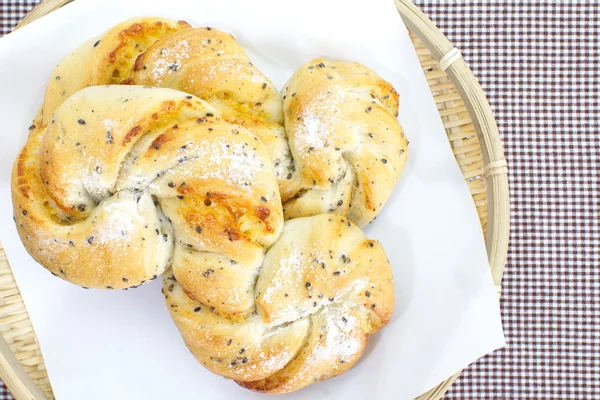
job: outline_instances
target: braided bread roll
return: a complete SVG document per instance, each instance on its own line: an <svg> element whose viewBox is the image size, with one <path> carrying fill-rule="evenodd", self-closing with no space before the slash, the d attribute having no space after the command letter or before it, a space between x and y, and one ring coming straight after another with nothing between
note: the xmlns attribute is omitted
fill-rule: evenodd
<svg viewBox="0 0 600 400"><path fill-rule="evenodd" d="M380 245L367 239L345 215L362 226L380 211L404 165L406 141L395 117L398 96L389 84L361 65L317 60L297 71L283 92L284 108L272 84L251 64L243 50L231 36L211 28L193 29L186 23L154 18L128 20L83 45L59 64L48 86L44 104L13 170L13 200L18 231L29 253L54 274L81 286L108 289L135 287L164 273L163 289L169 309L192 353L209 369L253 390L271 393L288 392L344 372L358 361L369 337L389 322L393 306L393 286L390 266ZM138 86L85 87L112 84L165 86L187 92ZM382 183L384 188L376 194L372 186ZM296 218L283 224L282 200L286 218ZM284 114L289 137L283 128ZM344 216L323 213L331 210Z"/></svg>
<svg viewBox="0 0 600 400"><path fill-rule="evenodd" d="M141 17L128 20L111 28L102 34L86 42L62 60L53 73L47 87L43 108L43 115L46 122L62 102L77 91L90 86L113 84L144 85L170 88L186 92L201 98L220 111L223 119L251 130L262 141L274 162L275 171L282 193L287 194L297 191L287 177L293 168L283 124L282 104L276 88L250 61L244 50L231 35L213 28L192 28L187 22L151 17Z"/></svg>
<svg viewBox="0 0 600 400"><path fill-rule="evenodd" d="M272 159L287 219L330 211L346 215L360 226L366 225L378 214L389 197L404 167L408 143L396 118L398 111L398 94L390 84L362 64L316 59L297 70L282 92L283 106L274 86L250 61L244 50L231 35L213 28L191 28L189 24L161 18L143 17L126 21L83 44L59 64L48 84L42 112L43 119L46 123L59 105L72 94L85 87L108 84L133 84L166 87L187 92L208 101L228 121L250 129L264 144Z"/></svg>
<svg viewBox="0 0 600 400"><path fill-rule="evenodd" d="M164 275L163 288L169 310L187 345L194 355L205 367L218 374L235 380L241 385L252 390L267 393L284 393L299 389L315 382L336 376L348 370L358 361L370 336L390 321L394 303L392 275L390 265L380 244L367 239L358 227L343 217L332 214L321 214L316 216L291 220L286 222L281 236L267 252L258 275L255 291L256 304L252 314L242 319L219 313L214 307L228 298L224 293L209 303L195 301L189 294L190 288L189 282L181 282L168 272ZM198 274L198 280L206 281L203 286L215 285L222 278L219 271ZM194 249L189 251L191 257L201 257Z"/></svg>
<svg viewBox="0 0 600 400"><path fill-rule="evenodd" d="M318 58L299 68L291 78L282 93L286 129L295 167L294 179L298 181L298 192L288 201L284 198L285 219L330 212L346 215L361 227L372 221L383 208L399 178L406 162L408 142L397 119L398 109L398 94L392 86L371 70L358 63L336 62Z"/></svg>
<svg viewBox="0 0 600 400"><path fill-rule="evenodd" d="M210 301L216 292L229 294L230 301L224 300L215 307L232 313L245 312L253 305L252 284L256 268L262 263L263 247L270 245L278 237L283 224L280 198L268 153L260 141L250 132L221 118L218 111L200 99L174 90L135 86L109 86L87 88L73 95L58 108L49 124L38 123L15 163L12 183L13 202L18 230L25 247L34 258L53 273L77 285L98 288L124 288L138 285L156 277L172 264L175 273L184 281L209 265L222 263L221 257L209 260L182 258L180 248L197 246L224 254L229 267L231 259L240 265L225 270L237 277L234 281L220 280L208 290L199 285L191 291L195 298Z"/></svg>

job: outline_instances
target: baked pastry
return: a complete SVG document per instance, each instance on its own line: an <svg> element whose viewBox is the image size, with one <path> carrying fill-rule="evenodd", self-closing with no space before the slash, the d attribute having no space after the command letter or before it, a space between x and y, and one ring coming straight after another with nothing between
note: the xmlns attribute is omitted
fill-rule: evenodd
<svg viewBox="0 0 600 400"><path fill-rule="evenodd" d="M213 28L193 28L185 22L153 17L139 17L125 21L84 43L60 62L48 83L43 108L44 121L49 119L60 104L77 91L89 86L113 84L143 85L172 88L200 97L222 112L222 118L251 130L265 145L274 162L274 168L282 193L292 193L297 191L287 177L293 168L283 124L282 104L277 91L273 84L253 65L243 49L231 35Z"/></svg>
<svg viewBox="0 0 600 400"><path fill-rule="evenodd" d="M407 156L407 142L404 132L397 119L398 111L398 94L392 86L373 71L358 63L340 62L318 58L299 68L282 91L283 107L289 144L295 167L294 178L298 181L297 192L290 200L284 199L284 213L286 219L329 212L346 215L361 227L374 219L387 201L403 170Z"/></svg>
<svg viewBox="0 0 600 400"><path fill-rule="evenodd" d="M351 368L361 356L369 337L383 327L390 319L394 304L392 275L390 265L380 244L367 239L358 227L342 216L331 214L322 214L315 216L290 220L285 223L282 235L268 250L261 263L254 265L254 273L258 276L255 288L254 281L247 281L247 291L254 292L255 303L243 316L222 312L222 303L232 301L228 294L214 290L215 296L209 301L196 301L189 293L197 293L195 286L210 287L224 281L241 279L231 274L231 263L228 251L216 254L201 246L180 250L181 257L188 259L218 258L220 262L207 265L205 270L195 275L197 281L181 280L168 271L164 274L163 289L169 310L188 347L199 361L213 372L237 381L240 385L255 391L270 393L285 393L340 374Z"/></svg>
<svg viewBox="0 0 600 400"><path fill-rule="evenodd" d="M284 206L286 219L329 212L346 215L360 226L367 224L378 214L389 197L404 168L408 143L396 118L398 111L398 94L391 85L365 66L355 63L316 59L298 69L282 92L280 99L274 86L251 62L243 49L231 35L213 28L193 28L185 22L153 17L143 17L127 20L83 44L58 65L48 83L41 117L46 123L59 105L71 95L84 87L109 84L145 85L170 88L186 92L204 99L221 112L222 118L251 130L262 141L271 157Z"/></svg>
<svg viewBox="0 0 600 400"><path fill-rule="evenodd" d="M299 69L279 96L271 82L253 66L233 36L212 28L191 28L187 23L157 18L136 18L118 25L79 47L59 64L49 81L42 109L32 124L30 136L14 165L12 187L15 222L26 249L41 265L67 281L88 288L124 289L135 287L163 274L163 291L170 312L192 354L211 371L234 380L248 389L268 393L286 393L345 372L358 361L369 338L390 321L394 300L391 267L380 244L367 239L358 227L371 221L382 209L405 165L407 140L396 118L399 97L391 85L361 64L317 59Z"/></svg>
<svg viewBox="0 0 600 400"><path fill-rule="evenodd" d="M268 154L261 142L249 131L221 119L220 112L198 98L175 90L136 86L98 86L75 93L58 108L48 126L35 126L15 165L13 176L13 200L19 235L30 254L54 274L81 286L99 288L122 288L140 285L171 267L164 276L164 293L171 313L192 353L212 371L235 380L251 390L275 393L288 392L344 372L359 359L369 336L388 323L393 307L393 286L390 266L379 243L366 239L360 229L344 217L328 214L288 221L284 228L280 196Z"/></svg>
<svg viewBox="0 0 600 400"><path fill-rule="evenodd" d="M269 156L261 142L249 131L223 120L218 111L203 101L185 93L172 90L137 86L102 86L84 89L71 96L56 111L49 122L37 121L15 164L12 179L14 214L20 236L29 253L48 270L66 280L84 287L117 289L136 286L156 277L172 264L177 275L179 271L177 248L210 240L215 252L226 246L232 259L259 266L264 248L279 236L282 225L281 202ZM246 302L240 300L233 306L227 303L217 306L244 312L254 302L250 293ZM223 291L237 291L235 286L224 282ZM199 299L210 298L210 292L193 294ZM240 299L245 295L236 292L232 297ZM235 274L244 275L239 267Z"/></svg>

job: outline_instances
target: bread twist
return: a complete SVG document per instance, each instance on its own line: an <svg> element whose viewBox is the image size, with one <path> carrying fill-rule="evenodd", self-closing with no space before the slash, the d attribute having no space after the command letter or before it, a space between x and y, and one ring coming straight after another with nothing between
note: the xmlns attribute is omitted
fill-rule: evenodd
<svg viewBox="0 0 600 400"><path fill-rule="evenodd" d="M32 126L30 136L14 166L12 186L15 218L21 239L32 256L54 274L83 287L117 289L139 286L163 273L163 291L171 314L192 354L208 368L256 392L284 393L339 374L354 366L370 337L390 320L394 302L391 268L379 243L366 239L358 227L371 221L383 207L404 167L407 143L397 119L398 96L393 87L363 65L317 59L299 69L279 96L270 81L256 69L231 35L210 28L192 29L187 23L155 18L138 18L122 23L86 43L60 63L49 82L42 108Z"/></svg>
<svg viewBox="0 0 600 400"><path fill-rule="evenodd" d="M170 312L188 347L200 362L213 372L235 380L242 386L259 392L278 393L289 392L345 372L358 361L371 334L379 330L390 320L394 302L391 269L380 243L366 239L360 229L343 217L331 213L287 221L281 236L266 253L255 287L256 309L245 319L227 317L214 311L220 300L229 300L224 295L209 303L196 301L188 295L189 284L181 282L168 272L164 276L163 289ZM224 274L217 268L214 272L198 274L198 280L205 280L207 286L217 284ZM195 250L189 250L189 257L197 257Z"/></svg>
<svg viewBox="0 0 600 400"><path fill-rule="evenodd" d="M365 66L355 63L329 61L321 58L312 61L297 70L282 92L286 129L295 167L294 178L298 181L297 192L288 202L284 197L284 211L286 219L329 212L334 212L345 215L360 226L366 225L379 213L388 199L403 170L406 160L408 142L396 117L398 113L398 94L391 85Z"/></svg>
<svg viewBox="0 0 600 400"><path fill-rule="evenodd" d="M283 226L283 215L276 180L265 148L253 133L221 119L219 111L196 97L172 90L137 86L90 87L71 96L56 111L48 126L35 127L14 168L13 189L15 217L23 243L36 260L61 278L89 288L122 288L140 285L172 266L164 275L163 288L169 309L190 350L207 368L255 391L278 393L291 391L347 371L359 359L369 337L389 321L393 307L393 288L391 268L379 243L366 239L360 229L344 217L328 214L290 220Z"/></svg>
<svg viewBox="0 0 600 400"><path fill-rule="evenodd" d="M263 145L251 132L223 120L217 110L201 100L185 93L172 90L137 86L89 87L74 94L58 108L49 124L36 127L16 162L13 177L13 202L20 235L25 245L34 258L52 272L71 282L85 287L104 288L122 288L136 286L159 275L172 263L176 274L179 270L177 247L202 245L214 252L226 246L225 254L241 264L234 269L239 278L233 282L221 281L233 300L241 298L262 259L263 246L268 246L278 237L282 224L281 202L269 156ZM245 301L219 303L218 307L244 311L253 304L251 292ZM198 294L200 287L191 291L198 299L211 298L211 290ZM178 237L178 245L174 244L173 235Z"/></svg>
<svg viewBox="0 0 600 400"><path fill-rule="evenodd" d="M60 104L73 94L85 87L112 84L145 85L170 88L186 92L208 101L228 121L246 127L259 137L271 156L281 192L289 196L297 191L295 183L287 178L292 170L292 162L283 125L282 105L277 91L273 85L251 62L243 49L231 35L213 28L193 28L185 22L153 17L141 17L128 20L111 28L102 34L84 43L60 62L48 83L43 108L44 121L49 119Z"/></svg>
<svg viewBox="0 0 600 400"><path fill-rule="evenodd" d="M283 107L274 86L250 61L244 50L231 35L213 28L194 28L182 21L145 17L128 20L83 44L59 64L48 84L43 109L44 120L48 119L60 104L71 95L84 87L108 84L136 84L171 88L189 93L208 101L228 121L250 129L264 144L272 159L284 207L286 219L329 212L346 215L360 226L366 225L378 214L389 197L404 168L408 143L396 118L398 111L398 94L390 84L362 64L315 59L297 70L282 92Z"/></svg>

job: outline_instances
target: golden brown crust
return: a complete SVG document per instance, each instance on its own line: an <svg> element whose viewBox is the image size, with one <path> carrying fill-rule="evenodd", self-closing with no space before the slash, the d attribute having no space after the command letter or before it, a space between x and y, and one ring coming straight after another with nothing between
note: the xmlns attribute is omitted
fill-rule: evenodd
<svg viewBox="0 0 600 400"><path fill-rule="evenodd" d="M153 17L141 17L131 19L113 27L82 45L62 60L55 70L48 84L43 107L44 122L48 122L59 105L75 92L89 86L112 84L145 85L170 88L186 92L206 100L221 113L224 119L250 130L264 143L275 165L275 172L283 194L295 192L292 182L286 178L292 169L291 158L284 128L281 101L274 85L253 65L243 49L231 35L213 28L192 28L185 22Z"/></svg>
<svg viewBox="0 0 600 400"><path fill-rule="evenodd" d="M402 172L406 161L408 144L402 128L396 118L398 111L398 94L391 85L365 66L357 63L336 62L318 58L299 68L287 84L282 93L286 129L296 171L292 179L299 181L297 194L290 199L283 196L285 204L284 211L286 219L326 212L334 212L347 215L360 226L366 225L378 214L389 197Z"/></svg>
<svg viewBox="0 0 600 400"><path fill-rule="evenodd" d="M72 96L57 109L49 125L37 123L15 164L12 183L15 220L24 245L34 258L56 275L81 286L99 288L124 288L138 285L161 274L173 261L176 274L194 275L198 266L188 262L183 268L176 263L181 257L173 258L174 236L191 248L222 252L235 260L250 265L246 270L249 282L256 272L251 268L262 261L262 246L268 246L278 237L282 224L281 204L268 154L258 139L248 131L222 120L218 111L199 99L177 91L136 86L104 86L84 89ZM224 311L233 314L247 312L248 305L240 301L224 305Z"/></svg>
<svg viewBox="0 0 600 400"><path fill-rule="evenodd" d="M360 64L315 60L297 71L282 93L288 137L283 125L282 101L271 82L254 66L232 35L210 28L191 28L187 23L155 18L136 18L118 25L80 47L60 63L48 85L42 109L34 122L30 137L15 163L12 177L14 214L21 240L32 256L54 274L81 286L112 289L134 287L156 277L172 265L164 275L163 290L171 314L192 354L209 369L255 391L281 394L345 372L358 361L370 336L390 321L394 300L391 270L381 245L367 239L353 221L362 226L371 220L385 203L404 166L407 141L396 119L399 97L391 85ZM285 201L286 218L298 218L283 225L282 197Z"/></svg>
<svg viewBox="0 0 600 400"><path fill-rule="evenodd" d="M280 237L270 248L264 257L256 285L252 285L252 308L256 312L243 316L224 315L214 308L221 300L229 301L231 293L215 291L211 301L194 301L187 291L197 283L208 289L218 268L222 280L236 280L233 276L242 266L228 264L229 258L219 254L190 252L211 268L212 273L197 275L198 282L181 281L168 271L163 278L163 290L168 308L189 349L200 362L212 371L226 377L234 379L241 385L255 391L269 393L284 393L299 389L312 383L339 375L349 369L358 361L370 336L390 321L394 303L393 284L390 265L380 244L367 239L358 227L343 217L331 213L287 221Z"/></svg>
<svg viewBox="0 0 600 400"><path fill-rule="evenodd" d="M190 29L190 25L185 22L152 17L134 18L117 25L98 37L93 38L79 46L76 50L62 60L54 71L47 85L43 106L42 116L45 122L49 122L55 110L70 96L83 88L92 86L123 83L129 75L138 54L142 53L145 49L158 40L180 30Z"/></svg>

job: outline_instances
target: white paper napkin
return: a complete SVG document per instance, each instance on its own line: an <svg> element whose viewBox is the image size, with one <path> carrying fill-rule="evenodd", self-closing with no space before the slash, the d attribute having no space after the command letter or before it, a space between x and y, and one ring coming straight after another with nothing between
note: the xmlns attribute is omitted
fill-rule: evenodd
<svg viewBox="0 0 600 400"><path fill-rule="evenodd" d="M249 392L203 368L188 352L168 314L157 282L124 292L84 290L53 277L30 258L20 242L12 218L10 179L12 163L26 138L31 120L40 106L47 79L58 62L83 41L132 16L153 15L186 20L195 26L212 26L233 33L248 52L253 62L280 88L298 66L317 56L360 61L394 84L401 96L400 119L410 141L408 164L394 194L377 221L368 227L367 234L383 243L394 269L397 304L392 322L381 332L373 337L362 360L347 374L288 395L282 399L410 399L434 386L474 360L504 344L499 309L489 269L481 229L470 194L452 154L443 126L406 30L391 0L194 0L79 0L0 40L0 140L0 236L35 327L55 393L60 400L104 399L251 399L265 396Z"/></svg>

